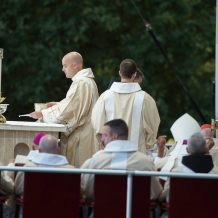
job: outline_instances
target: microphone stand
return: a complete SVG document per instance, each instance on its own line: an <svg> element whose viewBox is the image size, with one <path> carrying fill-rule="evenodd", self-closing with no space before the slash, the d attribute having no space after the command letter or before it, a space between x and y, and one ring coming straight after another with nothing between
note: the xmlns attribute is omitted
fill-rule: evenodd
<svg viewBox="0 0 218 218"><path fill-rule="evenodd" d="M183 88L186 93L191 101L194 107L198 113L201 118L201 119L203 123L207 123L206 119L205 118L201 112L199 108L190 94L186 87L182 81L179 76L173 68L173 67L170 62L166 54L162 48L155 35L152 30L151 24L149 22L145 21L135 4L133 0L131 0L132 2L132 3L137 11L143 22L146 28L146 29L154 41L165 58L165 59L173 72L174 72L176 76Z"/></svg>

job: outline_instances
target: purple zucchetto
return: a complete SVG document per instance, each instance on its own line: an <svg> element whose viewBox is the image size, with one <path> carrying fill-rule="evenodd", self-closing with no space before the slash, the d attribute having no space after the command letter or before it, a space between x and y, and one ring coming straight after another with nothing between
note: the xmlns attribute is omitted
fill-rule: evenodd
<svg viewBox="0 0 218 218"><path fill-rule="evenodd" d="M33 140L34 145L40 146L39 145L39 143L42 137L46 135L45 133L40 133L36 135L35 136Z"/></svg>

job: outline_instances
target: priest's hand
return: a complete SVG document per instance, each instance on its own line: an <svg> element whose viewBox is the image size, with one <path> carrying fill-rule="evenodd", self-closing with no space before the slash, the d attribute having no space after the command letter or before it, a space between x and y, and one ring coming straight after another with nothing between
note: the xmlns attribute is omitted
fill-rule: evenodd
<svg viewBox="0 0 218 218"><path fill-rule="evenodd" d="M212 137L206 137L206 145L208 149L209 152L210 148L211 150L214 145L214 142Z"/></svg>
<svg viewBox="0 0 218 218"><path fill-rule="evenodd" d="M48 102L47 105L48 108L53 106L56 105L56 102Z"/></svg>
<svg viewBox="0 0 218 218"><path fill-rule="evenodd" d="M42 115L41 111L36 111L31 113L30 112L30 117L35 118L33 119L38 119L44 116Z"/></svg>
<svg viewBox="0 0 218 218"><path fill-rule="evenodd" d="M166 137L168 136L164 135L163 136L159 136L156 142L157 146L157 157L163 157L165 148L166 141Z"/></svg>

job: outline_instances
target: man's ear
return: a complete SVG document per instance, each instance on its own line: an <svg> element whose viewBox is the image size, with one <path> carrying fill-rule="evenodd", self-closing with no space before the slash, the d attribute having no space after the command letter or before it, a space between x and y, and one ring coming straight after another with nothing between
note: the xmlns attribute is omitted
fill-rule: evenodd
<svg viewBox="0 0 218 218"><path fill-rule="evenodd" d="M119 70L119 75L122 79L122 74Z"/></svg>
<svg viewBox="0 0 218 218"><path fill-rule="evenodd" d="M57 147L56 154L60 154L60 147Z"/></svg>
<svg viewBox="0 0 218 218"><path fill-rule="evenodd" d="M78 68L78 63L77 62L73 62L73 68L76 69Z"/></svg>
<svg viewBox="0 0 218 218"><path fill-rule="evenodd" d="M136 76L136 72L132 75L131 80L132 78L133 82Z"/></svg>
<svg viewBox="0 0 218 218"><path fill-rule="evenodd" d="M189 155L190 153L188 147L186 147L186 150Z"/></svg>
<svg viewBox="0 0 218 218"><path fill-rule="evenodd" d="M113 140L118 140L119 137L117 133L113 133Z"/></svg>

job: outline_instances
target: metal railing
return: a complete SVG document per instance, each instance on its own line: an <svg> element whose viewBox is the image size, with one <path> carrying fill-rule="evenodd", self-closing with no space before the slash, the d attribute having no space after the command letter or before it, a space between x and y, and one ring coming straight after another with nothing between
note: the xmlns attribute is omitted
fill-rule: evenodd
<svg viewBox="0 0 218 218"><path fill-rule="evenodd" d="M18 171L29 172L52 173L83 174L90 174L111 175L123 175L127 176L127 191L126 212L126 218L131 218L131 214L132 208L131 209L132 201L132 182L133 176L145 176L152 177L150 176L165 177L170 177L191 178L212 179L218 179L218 174L214 174L190 173L174 173L168 172L144 171L136 171L114 170L109 170L87 169L80 169L58 168L54 168L26 167L14 167L1 166L0 171Z"/></svg>

